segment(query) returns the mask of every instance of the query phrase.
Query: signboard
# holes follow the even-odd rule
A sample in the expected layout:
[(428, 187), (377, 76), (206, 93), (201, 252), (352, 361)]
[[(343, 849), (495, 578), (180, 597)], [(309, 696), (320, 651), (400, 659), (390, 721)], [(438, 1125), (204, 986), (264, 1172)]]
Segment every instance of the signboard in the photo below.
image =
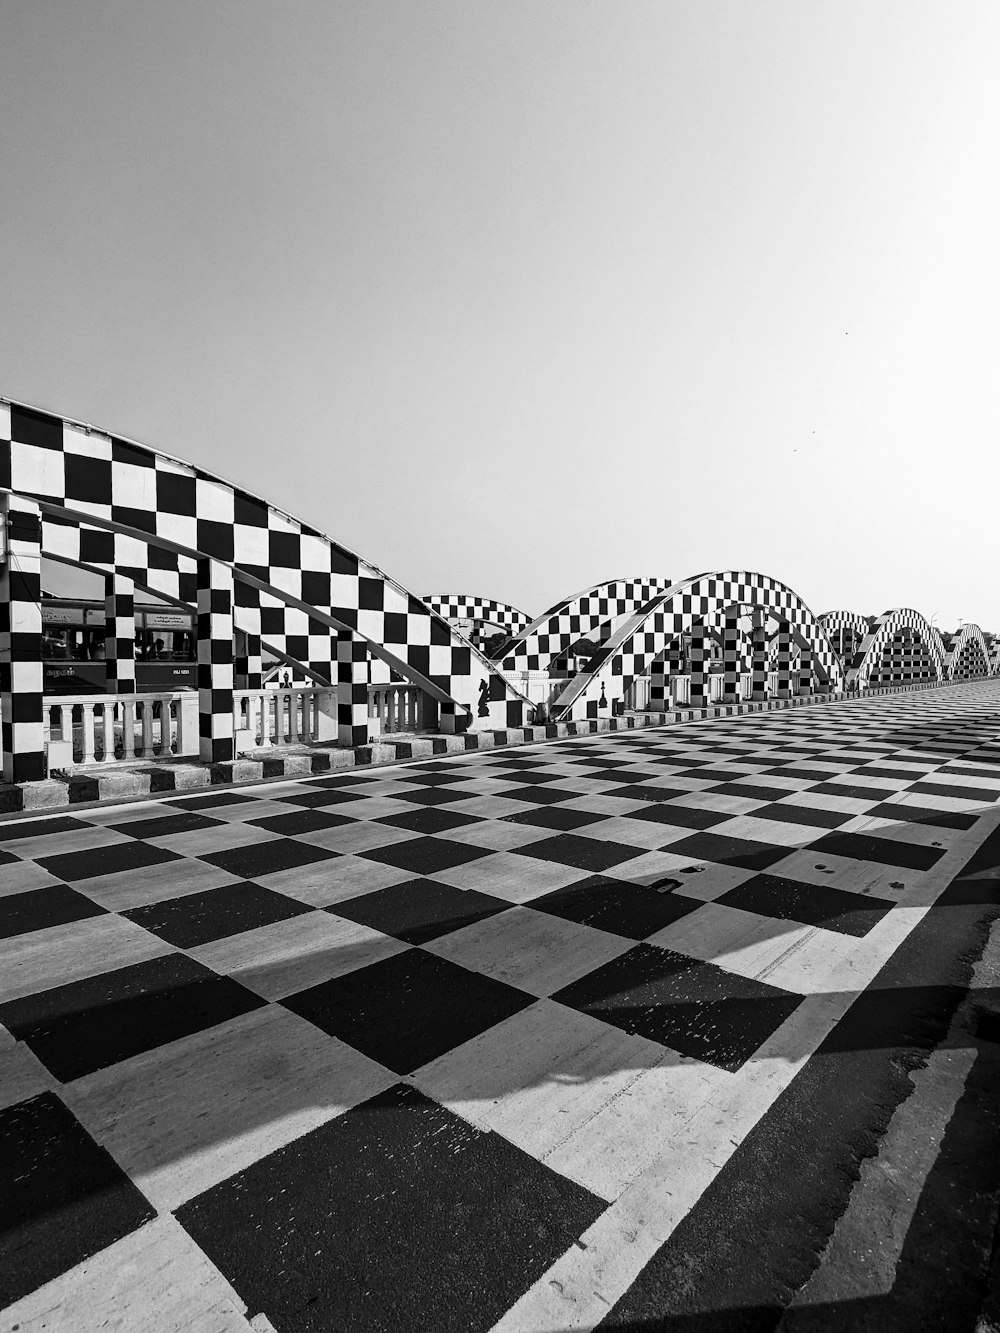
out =
[(192, 617), (181, 612), (144, 612), (144, 621), (146, 628), (178, 629), (182, 630), (192, 628)]
[(82, 608), (54, 608), (43, 602), (42, 607), (42, 613), (43, 623), (47, 625), (82, 625), (84, 621), (84, 613)]

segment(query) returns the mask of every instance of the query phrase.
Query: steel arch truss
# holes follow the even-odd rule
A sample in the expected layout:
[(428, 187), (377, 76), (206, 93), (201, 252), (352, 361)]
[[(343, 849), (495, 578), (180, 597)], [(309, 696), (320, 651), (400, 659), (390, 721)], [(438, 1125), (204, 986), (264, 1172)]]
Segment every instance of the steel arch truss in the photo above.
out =
[(821, 614), (818, 618), (819, 622), (824, 626), (842, 661), (845, 665), (851, 662), (854, 656), (870, 629), (870, 625), (866, 616), (846, 610), (837, 610)]
[(855, 654), (847, 673), (847, 688), (863, 690), (873, 685), (901, 685), (932, 679), (940, 681), (946, 678), (945, 650), (940, 635), (921, 613), (911, 608), (897, 608), (886, 612), (875, 620)]
[[(773, 578), (744, 570), (702, 575), (673, 585), (625, 622), (589, 662), (587, 670), (571, 680), (551, 708), (556, 721), (600, 716), (602, 710), (624, 702), (634, 684), (676, 653), (682, 636), (691, 634), (693, 642), (703, 645), (692, 652), (697, 663), (704, 665), (704, 640), (708, 635), (722, 634), (724, 668), (735, 690), (743, 661), (749, 656), (754, 676), (760, 678), (761, 691), (769, 655), (776, 652), (782, 691), (787, 690), (794, 665), (816, 679), (826, 693), (841, 689), (842, 666), (826, 630), (795, 592)], [(697, 704), (704, 693), (703, 673), (692, 666), (692, 704)]]
[(668, 588), (669, 579), (616, 579), (597, 584), (556, 604), (498, 648), (492, 656), (504, 671), (546, 671), (555, 659), (564, 655), (576, 643), (600, 630), (608, 621), (617, 622), (633, 615)]
[(990, 653), (982, 629), (976, 624), (966, 623), (946, 647), (945, 662), (946, 678), (952, 680), (965, 680), (985, 677), (990, 674)]
[[(511, 637), (520, 634), (530, 624), (530, 617), (513, 606), (490, 599), (461, 595), (442, 594), (425, 596), (424, 601), (433, 611), (451, 624), (454, 630), (481, 650), (486, 641), (499, 632)], [(471, 623), (471, 629), (467, 631), (460, 627)]]
[[(325, 627), (321, 634), (305, 634), (307, 652), (286, 654), (297, 662), (304, 655), (314, 675), (334, 679), (339, 667), (329, 631), (347, 629), (372, 651), (441, 701), (440, 719), (442, 730), (461, 730), (470, 725), (517, 725), (524, 719), (524, 699), (483, 656), (419, 599), (331, 538), (220, 478), (150, 448), (20, 405), (0, 405), (0, 489), (26, 496), (68, 517), (93, 520), (93, 526), (134, 539), (133, 556), (141, 561), (141, 548), (178, 553), (192, 560), (208, 558), (233, 571), (238, 585), (252, 587), (275, 604), (261, 603), (262, 626), (280, 651), (288, 651), (288, 608), (294, 608)], [(139, 563), (127, 562), (138, 585), (155, 586)]]

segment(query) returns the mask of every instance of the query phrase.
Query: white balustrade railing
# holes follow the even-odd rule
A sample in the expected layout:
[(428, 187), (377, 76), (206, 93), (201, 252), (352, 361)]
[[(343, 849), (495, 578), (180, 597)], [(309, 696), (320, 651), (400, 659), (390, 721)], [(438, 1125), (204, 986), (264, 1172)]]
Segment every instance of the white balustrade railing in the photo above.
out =
[(373, 733), (392, 734), (417, 732), (427, 729), (431, 723), (427, 697), (419, 687), (405, 683), (370, 685), (368, 690), (369, 708), (369, 725)]
[(198, 698), (196, 692), (169, 692), (160, 694), (94, 695), (59, 695), (44, 697), (45, 741), (49, 770), (79, 766), (103, 765), (198, 754)]
[(244, 690), (233, 692), (234, 726), (237, 753), (253, 749), (279, 748), (286, 745), (323, 741), (335, 741), (337, 737), (337, 691), (328, 687), (306, 687), (304, 688)]

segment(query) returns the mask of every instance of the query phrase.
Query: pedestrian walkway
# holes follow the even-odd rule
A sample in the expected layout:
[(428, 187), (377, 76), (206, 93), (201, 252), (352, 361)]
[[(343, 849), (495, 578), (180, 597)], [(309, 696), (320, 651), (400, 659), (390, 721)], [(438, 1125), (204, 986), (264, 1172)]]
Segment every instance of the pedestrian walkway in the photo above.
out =
[(1000, 681), (565, 741), (0, 823), (0, 1172), (0, 1330), (169, 1330), (558, 1330), (616, 1324), (615, 1308), (830, 1035), (996, 828), (1000, 793)]

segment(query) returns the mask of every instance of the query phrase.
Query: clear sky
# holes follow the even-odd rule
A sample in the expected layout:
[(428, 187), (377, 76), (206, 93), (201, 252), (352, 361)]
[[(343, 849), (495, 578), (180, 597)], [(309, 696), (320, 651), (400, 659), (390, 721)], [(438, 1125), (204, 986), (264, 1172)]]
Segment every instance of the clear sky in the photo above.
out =
[(353, 0), (351, 4), (204, 0), (0, 0), (0, 393), (142, 440), (240, 483), (335, 536), (419, 594), (455, 590), (507, 600), (531, 613), (602, 578), (752, 568), (786, 581), (817, 611), (913, 605), (949, 629), (962, 617), (1000, 630), (1000, 582), (994, 548), (1000, 474), (1000, 6), (993, 0), (793, 0), (559, 0)]

